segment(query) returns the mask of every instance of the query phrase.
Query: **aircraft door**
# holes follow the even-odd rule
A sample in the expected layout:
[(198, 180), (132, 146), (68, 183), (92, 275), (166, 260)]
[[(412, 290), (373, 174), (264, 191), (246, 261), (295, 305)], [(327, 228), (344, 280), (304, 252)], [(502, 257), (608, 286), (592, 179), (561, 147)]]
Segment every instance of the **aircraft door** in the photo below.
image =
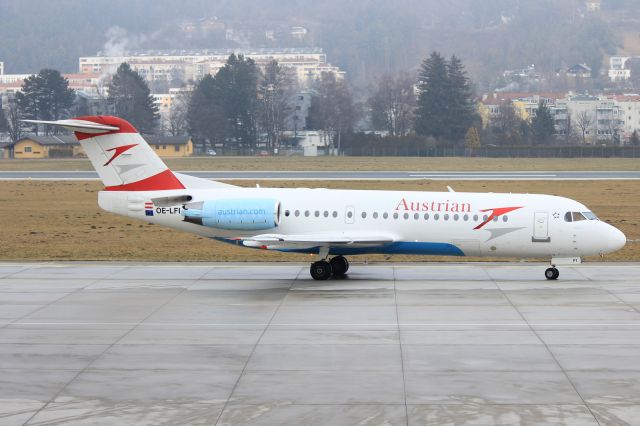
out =
[(355, 208), (352, 206), (347, 206), (345, 210), (345, 223), (349, 224), (353, 224), (355, 220)]
[(550, 242), (551, 240), (549, 236), (548, 229), (548, 212), (534, 212), (534, 221), (532, 242)]

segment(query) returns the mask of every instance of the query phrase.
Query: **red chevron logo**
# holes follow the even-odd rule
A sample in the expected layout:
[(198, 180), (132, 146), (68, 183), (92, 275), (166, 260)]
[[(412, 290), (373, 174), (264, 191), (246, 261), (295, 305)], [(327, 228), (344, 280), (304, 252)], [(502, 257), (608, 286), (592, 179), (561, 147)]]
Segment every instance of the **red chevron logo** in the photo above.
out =
[(481, 212), (487, 212), (491, 211), (492, 212), (485, 221), (474, 228), (474, 230), (480, 229), (495, 218), (508, 213), (515, 210), (523, 208), (521, 207), (505, 207), (501, 208), (497, 208), (481, 210)]
[(132, 145), (127, 145), (114, 148), (106, 150), (108, 151), (106, 152), (115, 151), (113, 155), (103, 166), (107, 166), (108, 165), (116, 158), (128, 150), (138, 145), (139, 144), (130, 144)]

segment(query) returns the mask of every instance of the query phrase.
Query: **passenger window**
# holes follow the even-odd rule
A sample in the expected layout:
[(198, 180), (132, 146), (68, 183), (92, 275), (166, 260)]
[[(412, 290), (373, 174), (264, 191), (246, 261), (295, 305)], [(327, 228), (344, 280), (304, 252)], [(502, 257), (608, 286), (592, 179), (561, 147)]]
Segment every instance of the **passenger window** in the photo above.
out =
[(324, 214), (323, 214), (326, 219), (329, 215), (329, 212), (328, 211), (324, 211)]
[(473, 217), (473, 221), (478, 221), (478, 215), (474, 215)]
[(449, 220), (449, 215), (447, 214), (444, 215), (444, 220), (447, 221)]
[(435, 221), (439, 220), (439, 214), (435, 214), (434, 216), (434, 220), (437, 220)]
[(457, 214), (455, 214), (453, 218), (456, 222), (457, 221), (459, 220), (459, 215)]
[(572, 214), (571, 212), (567, 212), (564, 217), (565, 222), (572, 222)]
[(337, 211), (333, 211), (332, 216), (335, 218), (337, 218), (338, 214)]
[(378, 218), (378, 212), (374, 212), (373, 214), (373, 218), (376, 219)]
[(508, 216), (504, 215), (506, 216), (503, 216), (503, 222), (507, 222), (508, 220)]
[(394, 219), (398, 219), (398, 215), (399, 217), (398, 213), (394, 213), (393, 216)]
[(427, 220), (429, 219), (429, 214), (427, 213), (424, 214), (424, 219)]
[(307, 209), (304, 214), (305, 214), (305, 217), (309, 217), (310, 215), (310, 213)]
[(288, 217), (290, 216), (290, 211), (288, 210), (285, 211), (285, 216)]
[(383, 218), (386, 219), (388, 218), (388, 213), (385, 212), (383, 215)]
[(362, 215), (363, 220), (364, 219), (367, 217), (367, 213), (366, 212), (362, 212), (361, 217)]
[(463, 218), (465, 222), (468, 221), (469, 217), (469, 215), (465, 214)]
[(419, 214), (417, 213), (414, 214), (414, 219), (417, 220), (419, 219)]
[(405, 221), (406, 220), (409, 218), (409, 214), (408, 213), (404, 213), (403, 218), (404, 216)]
[(320, 216), (320, 212), (319, 211), (315, 211), (315, 217), (319, 217)]
[(299, 217), (300, 213), (299, 209), (298, 211), (297, 209), (294, 214), (295, 214), (296, 217)]
[(354, 217), (353, 216), (353, 212), (351, 211), (350, 211), (347, 213), (347, 217), (350, 218)]

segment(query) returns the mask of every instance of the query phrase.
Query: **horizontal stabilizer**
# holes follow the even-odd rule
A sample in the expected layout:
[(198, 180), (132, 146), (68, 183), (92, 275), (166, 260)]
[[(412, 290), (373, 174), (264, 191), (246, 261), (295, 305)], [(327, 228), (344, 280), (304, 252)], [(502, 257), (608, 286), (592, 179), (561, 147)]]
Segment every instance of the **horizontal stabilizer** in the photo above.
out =
[(66, 128), (72, 131), (88, 134), (97, 134), (120, 130), (120, 128), (113, 126), (96, 123), (90, 121), (75, 119), (67, 119), (65, 120), (48, 121), (42, 120), (20, 120), (25, 123), (36, 124), (43, 124)]

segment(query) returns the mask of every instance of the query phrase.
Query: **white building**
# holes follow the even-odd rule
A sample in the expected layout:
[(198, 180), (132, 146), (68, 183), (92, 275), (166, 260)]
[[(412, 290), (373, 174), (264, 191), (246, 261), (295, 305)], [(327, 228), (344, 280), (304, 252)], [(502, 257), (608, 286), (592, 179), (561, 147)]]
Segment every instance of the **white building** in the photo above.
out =
[(282, 66), (293, 69), (299, 84), (303, 87), (307, 87), (325, 72), (333, 73), (339, 78), (343, 78), (344, 72), (328, 63), (326, 56), (321, 49), (316, 48), (308, 49), (288, 48), (290, 49), (233, 49), (166, 51), (154, 51), (136, 52), (122, 56), (103, 56), (83, 57), (79, 58), (79, 73), (100, 74), (113, 74), (121, 63), (126, 62), (149, 81), (186, 82), (199, 80), (207, 74), (215, 75), (224, 65), (231, 54), (243, 55), (247, 58), (253, 59), (259, 67), (264, 68), (271, 60), (276, 60)]
[(632, 94), (634, 95), (624, 95), (616, 97), (617, 104), (619, 105), (623, 123), (623, 140), (628, 140), (635, 130), (640, 132), (640, 95)]
[(616, 134), (623, 140), (624, 126), (624, 118), (622, 108), (615, 99), (585, 95), (574, 95), (558, 100), (552, 109), (558, 134), (566, 134), (568, 116), (570, 113), (572, 131), (577, 134), (582, 134), (582, 127), (585, 127), (586, 142), (591, 144), (612, 141)]
[(3, 75), (4, 73), (4, 62), (0, 61), (0, 75)]
[(628, 56), (625, 57), (621, 56), (614, 56), (610, 58), (610, 64), (608, 74), (609, 77), (612, 82), (627, 80), (631, 77), (631, 70), (626, 68), (627, 61), (633, 58)]

